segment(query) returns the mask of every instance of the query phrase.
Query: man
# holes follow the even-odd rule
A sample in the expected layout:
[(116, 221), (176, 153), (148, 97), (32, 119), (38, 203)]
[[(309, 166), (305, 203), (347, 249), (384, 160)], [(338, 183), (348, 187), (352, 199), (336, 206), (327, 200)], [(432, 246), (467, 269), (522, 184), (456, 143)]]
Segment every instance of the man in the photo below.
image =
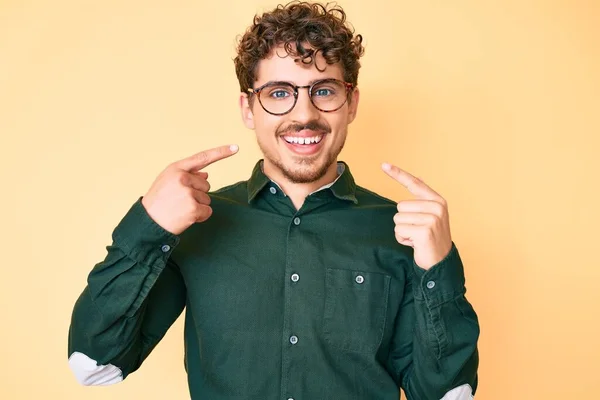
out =
[(235, 66), (241, 89), (240, 106), (244, 124), (254, 130), (265, 159), (258, 162), (249, 179), (211, 193), (204, 167), (236, 153), (237, 146), (226, 146), (199, 153), (169, 165), (117, 225), (106, 258), (91, 271), (87, 285), (74, 307), (69, 339), (69, 365), (83, 385), (105, 385), (120, 382), (141, 365), (185, 307), (185, 365), (192, 399), (298, 399), (398, 399), (400, 386), (411, 400), (471, 399), (477, 384), (479, 326), (477, 317), (465, 296), (463, 265), (450, 236), (447, 207), (443, 198), (421, 181), (395, 166), (383, 164), (383, 170), (416, 197), (396, 204), (356, 185), (346, 163), (336, 161), (359, 103), (357, 79), (363, 40), (346, 26), (344, 11), (315, 4), (291, 3), (258, 17), (240, 41)]

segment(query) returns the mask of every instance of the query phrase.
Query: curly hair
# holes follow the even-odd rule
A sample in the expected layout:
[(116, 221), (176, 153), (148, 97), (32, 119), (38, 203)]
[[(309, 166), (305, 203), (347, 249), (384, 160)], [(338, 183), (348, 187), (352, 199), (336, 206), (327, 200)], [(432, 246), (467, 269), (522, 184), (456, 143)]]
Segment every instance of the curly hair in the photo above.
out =
[(248, 88), (252, 88), (256, 78), (257, 67), (260, 60), (268, 56), (273, 48), (282, 45), (289, 56), (294, 57), (295, 61), (307, 64), (314, 64), (317, 69), (322, 71), (316, 63), (316, 56), (320, 51), (327, 64), (341, 63), (345, 81), (357, 85), (358, 73), (360, 66), (359, 59), (364, 53), (361, 35), (354, 35), (354, 31), (346, 22), (346, 15), (341, 7), (297, 1), (293, 1), (285, 5), (280, 5), (270, 12), (255, 16), (252, 24), (238, 42), (237, 55), (234, 60), (235, 68), (241, 91), (246, 93)]

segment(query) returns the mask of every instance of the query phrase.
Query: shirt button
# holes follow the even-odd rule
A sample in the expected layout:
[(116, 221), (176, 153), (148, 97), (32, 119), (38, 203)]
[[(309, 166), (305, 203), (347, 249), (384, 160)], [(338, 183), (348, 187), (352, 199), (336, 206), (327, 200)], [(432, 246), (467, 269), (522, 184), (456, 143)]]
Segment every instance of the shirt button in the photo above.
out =
[(269, 188), (271, 189), (269, 189), (272, 194), (276, 194), (277, 191), (276, 188), (272, 187)]
[(291, 280), (294, 282), (298, 282), (299, 279), (299, 275), (295, 273), (291, 275)]
[(294, 218), (293, 222), (295, 225), (299, 225), (301, 221), (299, 217), (295, 217), (297, 218)]
[(294, 335), (290, 337), (290, 343), (294, 345), (298, 342), (298, 337)]
[(286, 399), (289, 400), (294, 400), (294, 399), (290, 397), (291, 398)]
[(162, 252), (166, 252), (165, 253), (169, 251), (170, 250), (170, 246), (168, 245), (163, 245), (161, 248)]
[(433, 289), (435, 286), (435, 282), (433, 281), (428, 281), (426, 285), (428, 289)]
[(357, 275), (355, 279), (356, 283), (361, 284), (364, 282), (364, 277), (361, 275)]

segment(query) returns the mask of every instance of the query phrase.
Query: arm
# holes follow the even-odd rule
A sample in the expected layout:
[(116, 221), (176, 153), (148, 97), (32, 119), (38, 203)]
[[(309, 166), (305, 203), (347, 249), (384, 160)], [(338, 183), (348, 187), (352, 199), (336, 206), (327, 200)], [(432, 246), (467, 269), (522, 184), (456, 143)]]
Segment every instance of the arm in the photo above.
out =
[(409, 400), (471, 400), (477, 386), (477, 370), (479, 360), (477, 346), (479, 334), (479, 326), (476, 314), (464, 295), (466, 290), (463, 266), (455, 244), (445, 259), (427, 271), (413, 264), (413, 275), (412, 282), (408, 282), (404, 298), (397, 317), (395, 335), (389, 358), (390, 369), (395, 373), (395, 379), (405, 392)]
[(178, 237), (163, 229), (150, 218), (139, 199), (132, 207), (113, 232), (113, 244), (107, 247), (107, 257), (95, 266), (88, 277), (88, 284), (78, 299), (73, 310), (68, 343), (69, 364), (78, 381), (84, 385), (105, 385), (120, 382), (129, 374), (137, 369), (182, 312), (186, 297), (185, 285), (177, 267), (169, 257), (179, 241)]

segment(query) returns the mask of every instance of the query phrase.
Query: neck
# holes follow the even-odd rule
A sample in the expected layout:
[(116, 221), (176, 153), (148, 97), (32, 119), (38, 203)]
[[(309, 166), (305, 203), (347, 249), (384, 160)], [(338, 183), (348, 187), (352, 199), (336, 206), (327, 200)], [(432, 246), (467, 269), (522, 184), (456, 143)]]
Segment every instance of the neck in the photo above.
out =
[(265, 159), (263, 163), (263, 171), (267, 177), (278, 184), (283, 191), (291, 200), (297, 210), (301, 208), (307, 196), (323, 186), (333, 182), (338, 178), (337, 169), (337, 161), (331, 164), (324, 176), (314, 182), (306, 183), (295, 183), (291, 182), (284, 176), (280, 170), (272, 165)]

